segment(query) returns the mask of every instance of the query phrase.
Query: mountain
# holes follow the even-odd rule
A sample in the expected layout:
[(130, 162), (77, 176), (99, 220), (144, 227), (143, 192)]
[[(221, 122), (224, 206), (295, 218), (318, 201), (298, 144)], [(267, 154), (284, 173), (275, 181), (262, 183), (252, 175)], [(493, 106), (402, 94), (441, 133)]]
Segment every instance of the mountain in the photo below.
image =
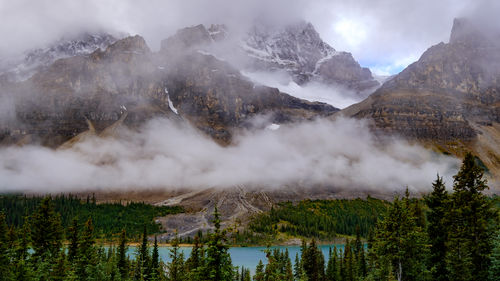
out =
[(385, 82), (377, 91), (364, 101), (343, 110), (342, 114), (346, 116), (372, 119), (377, 129), (392, 133), (433, 146), (440, 151), (461, 156), (467, 149), (475, 152), (486, 165), (492, 175), (500, 176), (500, 37), (498, 32), (478, 26), (469, 19), (455, 19), (449, 43), (440, 43), (426, 50), (418, 61), (410, 65), (399, 74)]
[(11, 60), (7, 63), (0, 64), (0, 76), (3, 76), (3, 80), (24, 80), (30, 77), (40, 68), (49, 66), (58, 59), (81, 55), (86, 55), (91, 53), (98, 49), (104, 49), (117, 40), (114, 36), (106, 33), (91, 33), (85, 32), (76, 36), (71, 36), (68, 38), (62, 38), (56, 42), (46, 47), (33, 49), (25, 52), (23, 58), (18, 60)]
[(202, 50), (224, 58), (246, 70), (271, 72), (276, 71), (286, 71), (297, 84), (301, 85), (314, 81), (347, 88), (356, 92), (362, 96), (367, 96), (380, 84), (373, 77), (369, 69), (361, 67), (354, 59), (350, 53), (337, 51), (322, 40), (312, 24), (302, 21), (282, 26), (272, 26), (268, 24), (260, 23), (254, 25), (246, 32), (235, 39), (236, 35), (231, 33), (230, 28), (224, 25), (212, 25), (208, 28), (203, 25), (188, 27), (180, 30), (173, 36), (161, 42), (161, 49), (166, 53), (174, 54), (180, 50), (189, 49)]
[[(271, 122), (280, 123), (313, 118), (317, 116), (327, 116), (339, 110), (329, 105), (301, 100), (280, 92), (278, 89), (255, 85), (229, 64), (214, 57), (188, 48), (180, 48), (173, 57), (164, 47), (157, 53), (152, 52), (140, 35), (119, 40), (108, 46), (105, 50), (97, 49), (90, 54), (74, 56), (57, 60), (52, 64), (39, 70), (30, 78), (24, 81), (4, 84), (0, 89), (3, 98), (8, 97), (14, 101), (15, 117), (8, 121), (2, 120), (0, 131), (0, 141), (4, 143), (23, 143), (38, 142), (51, 147), (56, 147), (88, 131), (99, 133), (118, 123), (134, 128), (157, 116), (187, 121), (224, 145), (231, 141), (233, 131), (250, 125), (248, 121), (257, 114), (269, 114)], [(174, 42), (175, 37), (166, 41)], [(169, 46), (177, 47), (173, 42)]]
[(284, 70), (290, 73), (296, 83), (303, 84), (312, 81), (318, 81), (328, 84), (340, 85), (359, 92), (372, 90), (380, 84), (372, 76), (370, 69), (361, 67), (354, 59), (350, 53), (337, 51), (332, 47), (322, 40), (320, 36), (311, 23), (302, 21), (281, 27), (271, 27), (264, 24), (257, 24), (251, 28), (240, 44), (242, 49), (252, 58), (251, 67), (262, 70)]

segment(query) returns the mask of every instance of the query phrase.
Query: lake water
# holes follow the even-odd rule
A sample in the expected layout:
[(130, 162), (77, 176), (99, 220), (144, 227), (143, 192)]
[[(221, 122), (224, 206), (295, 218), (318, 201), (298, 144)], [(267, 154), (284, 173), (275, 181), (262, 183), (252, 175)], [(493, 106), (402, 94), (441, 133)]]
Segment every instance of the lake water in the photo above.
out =
[[(265, 264), (267, 260), (264, 251), (267, 247), (231, 247), (229, 250), (233, 265), (241, 267), (250, 268), (252, 275), (260, 259)], [(295, 261), (295, 257), (298, 252), (300, 257), (300, 246), (275, 246), (270, 248), (273, 249), (277, 248), (283, 251), (287, 248), (293, 265)], [(326, 263), (328, 260), (329, 248), (336, 246), (338, 251), (343, 250), (344, 246), (343, 244), (338, 244), (334, 245), (321, 245), (319, 246), (323, 253)], [(169, 251), (170, 247), (159, 247), (159, 254), (163, 262), (167, 262), (170, 261)], [(191, 252), (191, 247), (180, 247), (181, 251), (183, 252), (186, 259), (188, 258)], [(137, 247), (130, 246), (128, 252), (131, 257), (133, 257), (137, 251)]]

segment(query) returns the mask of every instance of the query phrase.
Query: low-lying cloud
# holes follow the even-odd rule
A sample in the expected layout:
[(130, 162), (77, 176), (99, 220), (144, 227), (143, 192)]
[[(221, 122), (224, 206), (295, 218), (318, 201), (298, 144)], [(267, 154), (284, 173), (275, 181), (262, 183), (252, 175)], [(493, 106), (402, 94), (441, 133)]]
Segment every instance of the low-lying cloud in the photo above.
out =
[(92, 137), (76, 144), (72, 148), (55, 150), (38, 146), (8, 147), (0, 149), (0, 191), (65, 192), (92, 190), (168, 189), (185, 188), (199, 189), (212, 187), (225, 188), (237, 186), (272, 188), (294, 185), (305, 187), (318, 185), (357, 190), (395, 191), (403, 189), (407, 186), (414, 191), (428, 191), (438, 172), (451, 184), (451, 175), (455, 173), (459, 162), (454, 158), (435, 154), (419, 146), (409, 144), (403, 141), (392, 139), (381, 141), (372, 135), (363, 121), (344, 119), (333, 121), (320, 120), (309, 122), (271, 127), (276, 130), (258, 129), (243, 132), (235, 138), (233, 145), (222, 147), (189, 125), (164, 119), (157, 119), (149, 122), (137, 132), (121, 128), (117, 136), (108, 138)]
[(282, 92), (289, 94), (295, 97), (311, 101), (317, 101), (327, 103), (341, 109), (345, 108), (355, 103), (362, 101), (366, 96), (362, 94), (359, 94), (354, 91), (341, 86), (327, 85), (319, 82), (313, 81), (303, 85), (299, 85), (284, 71), (267, 72), (263, 71), (259, 72), (260, 71), (243, 71), (242, 74), (252, 80), (253, 82), (267, 86), (277, 88)]

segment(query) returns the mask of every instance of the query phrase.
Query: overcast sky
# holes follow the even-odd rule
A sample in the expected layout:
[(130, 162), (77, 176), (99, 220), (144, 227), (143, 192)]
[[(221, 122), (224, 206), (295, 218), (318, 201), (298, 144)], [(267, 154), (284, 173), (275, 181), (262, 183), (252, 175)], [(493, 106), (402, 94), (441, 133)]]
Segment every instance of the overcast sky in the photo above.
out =
[[(179, 28), (200, 23), (228, 23), (243, 26), (259, 15), (266, 15), (279, 19), (302, 18), (313, 23), (325, 41), (337, 49), (351, 52), (360, 63), (381, 74), (394, 74), (419, 57), (429, 46), (448, 40), (453, 18), (473, 13), (488, 13), (494, 17), (500, 13), (498, 1), (490, 0), (361, 0), (354, 1), (322, 0), (254, 0), (250, 1), (230, 0), (83, 0), (79, 1), (57, 0), (0, 0), (0, 54), (4, 56), (57, 39), (64, 34), (81, 30), (100, 29), (119, 31), (144, 36), (153, 50), (159, 48), (159, 42)], [(498, 24), (496, 20), (490, 24)]]

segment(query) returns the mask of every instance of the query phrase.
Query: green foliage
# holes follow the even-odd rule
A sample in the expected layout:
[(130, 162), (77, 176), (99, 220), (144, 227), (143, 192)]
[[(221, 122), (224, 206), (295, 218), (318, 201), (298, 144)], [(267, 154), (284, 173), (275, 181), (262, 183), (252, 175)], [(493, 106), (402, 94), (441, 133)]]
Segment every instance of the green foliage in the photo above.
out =
[[(428, 256), (428, 250), (426, 246), (427, 238), (425, 231), (419, 225), (416, 215), (412, 211), (412, 203), (407, 194), (402, 200), (395, 198), (394, 202), (383, 221), (376, 228), (374, 243), (371, 250), (376, 258), (375, 262), (378, 271), (372, 273), (377, 278), (381, 280), (388, 279), (391, 272), (399, 280), (428, 280), (428, 273), (426, 265), (426, 260)], [(386, 270), (389, 268), (393, 270)]]
[(434, 280), (439, 281), (444, 281), (448, 280), (448, 276), (446, 264), (446, 244), (448, 232), (448, 225), (446, 221), (446, 215), (449, 210), (449, 197), (446, 191), (444, 183), (441, 177), (438, 175), (436, 180), (432, 185), (434, 190), (424, 198), (429, 210), (427, 214), (427, 219), (429, 224), (427, 230), (430, 246), (429, 264), (431, 268), (431, 273)]
[(213, 223), (215, 228), (214, 232), (209, 235), (209, 240), (207, 244), (206, 253), (206, 280), (219, 281), (228, 281), (232, 280), (233, 270), (230, 256), (228, 252), (228, 247), (226, 243), (226, 232), (220, 229), (220, 214), (218, 213), (217, 206), (215, 206)]
[(355, 235), (357, 227), (362, 236), (366, 236), (370, 230), (381, 216), (386, 213), (389, 203), (385, 201), (369, 197), (365, 200), (360, 199), (350, 200), (307, 200), (294, 204), (290, 202), (281, 203), (269, 212), (256, 216), (249, 225), (249, 229), (256, 233), (262, 233), (270, 235), (275, 235), (279, 232), (286, 233), (293, 236), (311, 237), (328, 240), (334, 238), (336, 234)]
[[(77, 218), (77, 222), (82, 226), (89, 217), (93, 219), (95, 230), (95, 237), (101, 237), (112, 238), (114, 234), (120, 233), (122, 229), (126, 229), (127, 234), (129, 238), (138, 239), (143, 231), (143, 226), (146, 225), (148, 233), (156, 233), (160, 231), (159, 227), (154, 221), (155, 216), (156, 217), (183, 212), (181, 207), (158, 206), (142, 203), (129, 203), (125, 204), (115, 203), (108, 203), (96, 204), (94, 199), (89, 199), (85, 201), (71, 195), (60, 195), (52, 198), (52, 203), (56, 212), (60, 214), (62, 227), (67, 228), (73, 224), (73, 219)], [(12, 225), (18, 228), (23, 225), (25, 217), (33, 214), (39, 205), (44, 199), (36, 196), (30, 197), (18, 195), (0, 195), (0, 211), (4, 211), (8, 215), (7, 224)]]
[(493, 220), (496, 216), (491, 207), (491, 201), (481, 192), (487, 189), (486, 181), (483, 177), (484, 173), (482, 169), (477, 164), (473, 155), (469, 153), (465, 157), (461, 167), (454, 179), (454, 191), (451, 197), (451, 201), (447, 218), (447, 223), (449, 226), (448, 238), (446, 243), (447, 251), (447, 268), (449, 272), (449, 278), (452, 280), (487, 280), (488, 276), (489, 257), (492, 248), (493, 232), (490, 227), (493, 225)]
[(498, 230), (493, 244), (494, 246), (492, 251), (491, 260), (491, 264), (489, 270), (489, 280), (492, 281), (500, 281), (500, 230)]
[(31, 239), (35, 257), (44, 258), (53, 258), (57, 257), (62, 245), (62, 240), (63, 230), (61, 224), (60, 214), (55, 212), (50, 197), (46, 197), (41, 202), (37, 210), (32, 214), (31, 221)]

